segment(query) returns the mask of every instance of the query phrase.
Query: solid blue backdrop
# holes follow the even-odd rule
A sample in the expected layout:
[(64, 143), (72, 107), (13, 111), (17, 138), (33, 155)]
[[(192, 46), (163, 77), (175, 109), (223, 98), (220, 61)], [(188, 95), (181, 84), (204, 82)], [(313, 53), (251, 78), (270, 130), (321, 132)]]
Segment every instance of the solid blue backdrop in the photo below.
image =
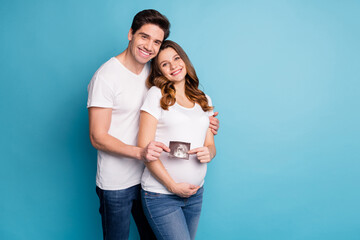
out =
[[(187, 52), (197, 71), (203, 90), (212, 97), (215, 109), (220, 112), (221, 129), (216, 139), (218, 154), (209, 166), (206, 180), (203, 210), (196, 239), (274, 239), (278, 240), (303, 239), (360, 239), (360, 193), (358, 186), (360, 179), (360, 116), (359, 109), (360, 3), (356, 1), (229, 1), (222, 2), (196, 1), (104, 1), (84, 0), (70, 1), (15, 0), (1, 1), (0, 16), (1, 83), (0, 92), (1, 119), (0, 218), (0, 239), (102, 239), (98, 200), (95, 191), (96, 153), (88, 139), (87, 84), (100, 65), (126, 48), (128, 31), (133, 17), (138, 11), (149, 8), (157, 9), (168, 17), (172, 24), (170, 39), (178, 42)], [(139, 239), (133, 224), (130, 239)]]

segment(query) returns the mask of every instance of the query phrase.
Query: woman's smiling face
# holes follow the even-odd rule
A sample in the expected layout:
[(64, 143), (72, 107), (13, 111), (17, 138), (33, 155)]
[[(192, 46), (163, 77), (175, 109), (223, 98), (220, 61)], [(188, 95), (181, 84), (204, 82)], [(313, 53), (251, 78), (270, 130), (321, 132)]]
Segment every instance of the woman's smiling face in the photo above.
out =
[(164, 77), (166, 77), (169, 81), (176, 82), (180, 82), (185, 80), (185, 77), (187, 73), (185, 64), (184, 62), (179, 55), (173, 48), (169, 47), (162, 50), (161, 50), (158, 56), (158, 62), (159, 68)]

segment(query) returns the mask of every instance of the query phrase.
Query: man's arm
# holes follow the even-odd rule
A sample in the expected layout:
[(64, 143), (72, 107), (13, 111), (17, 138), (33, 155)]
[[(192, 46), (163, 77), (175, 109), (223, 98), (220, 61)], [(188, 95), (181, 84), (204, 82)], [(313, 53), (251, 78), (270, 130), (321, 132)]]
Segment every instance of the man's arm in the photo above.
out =
[(129, 145), (124, 143), (118, 139), (112, 136), (108, 133), (111, 123), (112, 109), (108, 108), (90, 107), (88, 110), (89, 114), (89, 118), (90, 138), (92, 144), (95, 148), (99, 150), (121, 155), (123, 156), (145, 161), (151, 161), (157, 159), (165, 145), (161, 143), (151, 142), (143, 148)]
[[(144, 163), (154, 177), (161, 183), (171, 192), (181, 197), (189, 197), (197, 192), (200, 187), (191, 184), (185, 183), (176, 183), (171, 177), (163, 165), (160, 159), (150, 162)], [(142, 147), (147, 145), (149, 142), (155, 138), (156, 129), (157, 125), (157, 119), (148, 113), (143, 111), (142, 111), (140, 115), (140, 125), (138, 139), (138, 146)], [(170, 149), (167, 150), (170, 151)]]

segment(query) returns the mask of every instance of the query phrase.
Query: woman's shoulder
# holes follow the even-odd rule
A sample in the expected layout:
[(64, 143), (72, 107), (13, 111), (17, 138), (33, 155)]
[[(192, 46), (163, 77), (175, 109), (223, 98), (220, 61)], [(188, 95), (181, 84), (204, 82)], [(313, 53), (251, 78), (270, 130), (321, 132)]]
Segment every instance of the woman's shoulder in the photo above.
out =
[(153, 86), (148, 90), (147, 94), (147, 98), (153, 98), (151, 99), (158, 98), (160, 99), (162, 97), (161, 90), (161, 89), (155, 86)]
[(161, 89), (156, 86), (152, 86), (148, 91), (149, 92), (160, 93), (161, 95)]

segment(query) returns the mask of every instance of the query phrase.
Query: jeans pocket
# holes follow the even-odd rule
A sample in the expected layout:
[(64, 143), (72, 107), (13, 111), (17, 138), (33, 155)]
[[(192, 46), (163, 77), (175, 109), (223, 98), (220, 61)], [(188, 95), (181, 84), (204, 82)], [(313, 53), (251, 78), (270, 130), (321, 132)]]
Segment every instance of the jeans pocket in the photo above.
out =
[(147, 198), (157, 198), (161, 196), (163, 194), (159, 193), (152, 192), (146, 191), (144, 191), (144, 197)]

